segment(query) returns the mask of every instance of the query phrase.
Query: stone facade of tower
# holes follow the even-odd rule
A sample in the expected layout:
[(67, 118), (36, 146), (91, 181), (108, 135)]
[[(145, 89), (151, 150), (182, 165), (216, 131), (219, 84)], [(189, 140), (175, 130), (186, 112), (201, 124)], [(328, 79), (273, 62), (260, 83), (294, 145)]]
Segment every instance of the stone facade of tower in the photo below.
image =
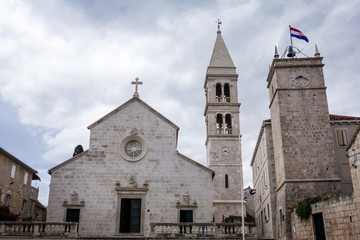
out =
[(218, 31), (217, 36), (210, 63), (208, 67), (204, 85), (206, 96), (206, 104), (204, 114), (206, 119), (207, 135), (206, 141), (207, 155), (207, 166), (215, 172), (213, 183), (213, 203), (215, 214), (214, 218), (215, 222), (232, 221), (231, 216), (241, 217), (242, 189), (242, 171), (241, 160), (239, 109), (240, 105), (238, 101), (237, 88), (237, 83), (238, 75), (236, 72), (236, 68), (231, 58), (220, 32)]
[(292, 239), (291, 214), (288, 209), (291, 204), (296, 200), (322, 193), (337, 194), (340, 190), (340, 180), (334, 156), (332, 130), (331, 130), (325, 86), (322, 67), (322, 57), (309, 58), (274, 59), (267, 79), (270, 96), (270, 107), (272, 128), (277, 189), (276, 212), (276, 239)]

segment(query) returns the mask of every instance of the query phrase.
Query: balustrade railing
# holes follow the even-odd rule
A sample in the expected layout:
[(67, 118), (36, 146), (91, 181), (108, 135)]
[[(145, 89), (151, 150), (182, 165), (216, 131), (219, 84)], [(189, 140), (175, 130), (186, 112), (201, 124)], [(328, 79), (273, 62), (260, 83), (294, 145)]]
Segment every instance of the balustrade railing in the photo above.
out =
[[(150, 223), (151, 227), (151, 236), (171, 236), (173, 237), (182, 235), (187, 236), (197, 237), (201, 236), (214, 237), (221, 237), (226, 235), (230, 235), (239, 236), (242, 234), (242, 227), (241, 223)], [(250, 233), (250, 225), (246, 223), (244, 230), (245, 234)]]
[(224, 102), (230, 102), (230, 97), (216, 96), (216, 101), (217, 103)]
[(5, 221), (0, 221), (0, 236), (60, 236), (77, 237), (78, 223), (74, 222), (27, 222)]

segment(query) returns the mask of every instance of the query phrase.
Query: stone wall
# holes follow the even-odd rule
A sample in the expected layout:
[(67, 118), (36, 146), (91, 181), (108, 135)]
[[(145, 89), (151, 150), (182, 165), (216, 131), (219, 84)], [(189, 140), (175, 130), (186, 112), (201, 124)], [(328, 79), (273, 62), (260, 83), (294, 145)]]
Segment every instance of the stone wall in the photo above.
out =
[[(326, 238), (330, 240), (333, 239), (339, 240), (354, 239), (360, 239), (360, 226), (358, 221), (357, 223), (356, 208), (355, 210), (354, 198), (351, 194), (347, 196), (342, 196), (338, 198), (320, 202), (318, 203), (312, 204), (312, 214), (322, 213), (323, 217), (324, 227)], [(292, 219), (293, 239), (310, 240), (314, 239), (315, 233), (313, 220), (312, 216), (307, 220), (301, 220), (292, 212)]]
[[(14, 160), (15, 157), (8, 153), (2, 149), (0, 149), (0, 206), (4, 206), (6, 200), (6, 196), (9, 195), (10, 197), (10, 202), (9, 207), (11, 211), (17, 214), (20, 214), (20, 219), (30, 216), (27, 213), (29, 205), (30, 199), (30, 192), (32, 188), (31, 184), (33, 172), (29, 171), (29, 169), (24, 167), (24, 164), (20, 164), (20, 160)], [(12, 166), (16, 167), (13, 177), (11, 176)], [(24, 176), (27, 175), (27, 177)]]
[[(147, 107), (139, 100), (132, 100), (123, 108), (95, 126), (91, 128), (90, 143), (90, 148), (86, 151), (52, 169), (47, 221), (65, 221), (67, 208), (80, 208), (79, 235), (84, 236), (104, 236), (109, 237), (119, 234), (120, 203), (122, 198), (141, 198), (142, 220), (141, 234), (150, 235), (150, 223), (179, 223), (179, 210), (193, 210), (193, 222), (211, 222), (213, 218), (212, 201), (212, 171), (205, 167), (178, 153), (176, 149), (177, 141), (177, 132), (176, 125), (172, 124)], [(142, 138), (147, 144), (147, 152), (143, 158), (137, 161), (128, 161), (123, 158), (121, 146), (123, 140), (133, 133), (133, 128), (137, 128), (137, 136)], [(187, 195), (187, 203), (183, 196)]]

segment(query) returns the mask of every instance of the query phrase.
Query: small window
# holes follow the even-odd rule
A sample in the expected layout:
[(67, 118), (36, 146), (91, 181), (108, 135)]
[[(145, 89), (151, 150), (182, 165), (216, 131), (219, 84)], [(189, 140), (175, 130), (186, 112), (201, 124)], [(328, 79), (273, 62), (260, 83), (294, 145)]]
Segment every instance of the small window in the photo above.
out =
[(26, 185), (28, 181), (28, 174), (29, 173), (25, 172), (24, 177), (24, 184)]
[(16, 166), (14, 165), (12, 165), (11, 172), (11, 178), (15, 178)]
[(224, 83), (224, 88), (225, 102), (230, 102), (230, 88), (228, 83), (226, 83), (225, 85)]
[(222, 114), (217, 114), (216, 117), (216, 128), (217, 134), (223, 134), (223, 118)]
[(25, 210), (26, 206), (26, 202), (28, 201), (24, 200), (23, 201), (21, 210)]
[(226, 127), (225, 132), (226, 130), (226, 134), (232, 134), (232, 119), (230, 114), (226, 114), (225, 117), (225, 121)]
[(228, 188), (229, 187), (228, 180), (228, 176), (226, 173), (225, 178), (225, 188)]
[(217, 83), (216, 86), (216, 102), (221, 102), (222, 98), (222, 88), (220, 83)]
[(270, 211), (269, 204), (267, 204), (267, 214), (269, 220), (270, 218)]
[(265, 208), (263, 209), (264, 213), (264, 218), (266, 222), (268, 218), (267, 213)]
[(341, 171), (342, 181), (346, 183), (351, 183), (352, 181), (350, 169), (350, 165), (347, 163), (341, 163)]
[(5, 204), (4, 205), (5, 207), (9, 207), (10, 203), (11, 196), (8, 194), (7, 193), (5, 200)]
[(337, 138), (338, 146), (346, 146), (348, 145), (347, 136), (347, 130), (345, 129), (338, 129), (337, 131), (336, 129)]
[(28, 213), (27, 211), (28, 215), (32, 215), (33, 211), (34, 204), (34, 200), (32, 200), (30, 199), (28, 203)]

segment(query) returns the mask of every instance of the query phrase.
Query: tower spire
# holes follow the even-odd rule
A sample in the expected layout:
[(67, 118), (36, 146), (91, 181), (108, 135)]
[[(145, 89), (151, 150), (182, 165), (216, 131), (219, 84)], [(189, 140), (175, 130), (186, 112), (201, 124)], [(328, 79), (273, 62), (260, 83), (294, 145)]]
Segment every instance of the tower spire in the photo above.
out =
[(224, 41), (221, 34), (220, 28), (218, 28), (216, 41), (215, 43), (210, 62), (209, 67), (235, 67), (231, 57)]

